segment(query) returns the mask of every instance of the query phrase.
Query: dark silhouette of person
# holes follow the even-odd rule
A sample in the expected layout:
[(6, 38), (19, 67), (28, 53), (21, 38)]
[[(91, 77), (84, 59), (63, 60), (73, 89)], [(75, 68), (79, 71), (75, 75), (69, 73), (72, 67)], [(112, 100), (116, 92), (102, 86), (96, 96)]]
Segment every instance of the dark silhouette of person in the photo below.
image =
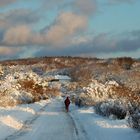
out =
[(64, 102), (65, 103), (65, 107), (67, 112), (69, 111), (70, 100), (69, 97), (67, 97)]

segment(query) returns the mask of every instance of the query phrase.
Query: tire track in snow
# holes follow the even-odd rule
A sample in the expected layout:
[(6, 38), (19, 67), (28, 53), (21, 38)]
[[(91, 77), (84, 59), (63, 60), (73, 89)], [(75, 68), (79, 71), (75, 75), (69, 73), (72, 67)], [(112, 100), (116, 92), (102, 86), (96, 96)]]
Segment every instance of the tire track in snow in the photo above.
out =
[(88, 137), (87, 133), (84, 128), (78, 120), (79, 119), (74, 119), (72, 115), (72, 114), (69, 113), (68, 115), (72, 121), (73, 125), (74, 126), (77, 138), (77, 140), (89, 140)]
[[(73, 127), (75, 131), (76, 136), (76, 140), (89, 140), (88, 135), (84, 128), (76, 117), (74, 117), (72, 113), (71, 114), (71, 110), (70, 112), (66, 112), (67, 118), (69, 118)], [(65, 113), (64, 106), (65, 105), (62, 105), (62, 111), (64, 111)]]
[(34, 114), (36, 115), (34, 115), (24, 122), (24, 124), (21, 129), (10, 135), (3, 140), (14, 140), (19, 138), (17, 137), (22, 137), (23, 136), (30, 131), (30, 128), (33, 123), (40, 117), (41, 113), (45, 111), (46, 106), (48, 106), (48, 102), (46, 105), (42, 107), (39, 111)]

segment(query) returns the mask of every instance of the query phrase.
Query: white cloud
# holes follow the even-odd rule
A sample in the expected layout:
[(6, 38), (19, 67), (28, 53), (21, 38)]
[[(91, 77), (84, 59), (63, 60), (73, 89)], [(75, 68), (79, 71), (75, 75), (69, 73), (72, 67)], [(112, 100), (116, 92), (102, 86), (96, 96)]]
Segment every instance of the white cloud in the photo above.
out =
[(29, 28), (27, 26), (23, 25), (20, 26), (14, 27), (13, 27), (6, 31), (5, 35), (4, 36), (3, 42), (9, 45), (20, 45), (24, 44), (29, 43), (30, 39), (31, 32)]
[(18, 51), (19, 53), (19, 48), (15, 47), (16, 48), (13, 47), (9, 48), (11, 47), (4, 46), (0, 46), (0, 55), (5, 56), (13, 55), (17, 53)]
[(86, 29), (87, 25), (87, 18), (85, 16), (77, 15), (73, 13), (69, 12), (65, 13), (61, 13), (57, 19), (55, 23), (50, 29), (47, 34), (47, 36), (46, 36), (49, 42), (55, 44), (60, 43), (60, 44), (64, 42), (72, 36), (80, 31), (84, 31), (82, 30)]
[(59, 46), (68, 42), (66, 41), (69, 40), (75, 35), (79, 32), (85, 30), (87, 26), (87, 18), (84, 16), (79, 15), (69, 12), (64, 12), (59, 15), (52, 26), (46, 32), (45, 28), (43, 33), (39, 32), (35, 32), (31, 31), (29, 27), (25, 25), (16, 26), (9, 29), (5, 32), (3, 40), (3, 44), (10, 45), (14, 46), (14, 45), (18, 46), (19, 45), (46, 45), (48, 44), (54, 46)]

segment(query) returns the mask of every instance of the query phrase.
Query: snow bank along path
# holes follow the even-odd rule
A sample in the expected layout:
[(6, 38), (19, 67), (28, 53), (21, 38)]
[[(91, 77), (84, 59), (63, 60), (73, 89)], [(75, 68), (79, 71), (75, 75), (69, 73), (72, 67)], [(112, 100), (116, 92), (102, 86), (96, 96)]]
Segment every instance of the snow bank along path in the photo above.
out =
[(25, 140), (29, 139), (38, 140), (61, 140), (84, 140), (87, 138), (81, 133), (80, 135), (80, 133), (75, 123), (75, 122), (70, 114), (65, 112), (64, 107), (63, 100), (61, 99), (57, 99), (55, 100), (54, 100), (40, 111), (31, 119), (26, 122), (25, 121), (25, 125), (19, 131), (12, 135), (8, 136), (5, 140)]

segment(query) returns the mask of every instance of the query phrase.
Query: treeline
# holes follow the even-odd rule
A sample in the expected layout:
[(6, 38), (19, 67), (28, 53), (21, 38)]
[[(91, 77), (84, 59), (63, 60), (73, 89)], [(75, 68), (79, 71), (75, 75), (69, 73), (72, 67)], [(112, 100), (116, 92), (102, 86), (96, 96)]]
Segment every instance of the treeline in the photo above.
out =
[[(44, 57), (28, 58), (22, 59), (8, 60), (0, 61), (0, 64), (4, 66), (21, 65), (31, 65), (39, 63), (46, 64), (50, 64), (54, 63), (52, 64), (58, 63), (62, 64), (62, 63), (64, 64), (67, 60), (67, 65), (69, 62), (69, 65), (74, 65), (83, 63), (92, 62), (97, 62), (101, 61), (103, 65), (104, 64), (108, 64), (113, 63), (119, 66), (121, 66), (127, 69), (130, 69), (131, 66), (134, 62), (139, 61), (140, 61), (138, 58), (137, 60), (130, 57), (126, 57), (114, 58), (104, 59), (93, 57), (80, 57), (64, 56), (54, 56), (52, 57), (46, 56)], [(60, 61), (57, 61), (58, 60)]]

